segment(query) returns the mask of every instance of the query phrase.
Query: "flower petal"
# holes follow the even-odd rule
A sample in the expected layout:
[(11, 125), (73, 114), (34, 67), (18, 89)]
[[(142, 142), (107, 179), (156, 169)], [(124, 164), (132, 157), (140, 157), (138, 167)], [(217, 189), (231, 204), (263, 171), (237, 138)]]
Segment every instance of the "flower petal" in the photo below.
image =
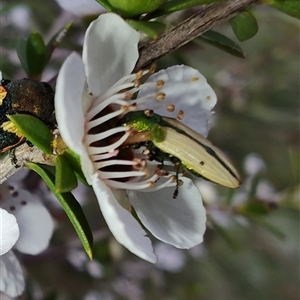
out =
[(58, 74), (55, 97), (55, 109), (56, 117), (60, 133), (66, 145), (79, 155), (84, 151), (84, 147), (82, 143), (84, 135), (84, 114), (82, 108), (82, 97), (85, 81), (85, 75), (82, 61), (79, 55), (73, 52), (64, 62)]
[(146, 237), (146, 233), (136, 219), (132, 216), (130, 212), (125, 209), (118, 203), (110, 189), (106, 185), (105, 183), (98, 179), (95, 174), (92, 185), (98, 200), (100, 208), (109, 228), (118, 242), (124, 246), (133, 253), (138, 256), (152, 263), (156, 262), (156, 257), (153, 252), (153, 250), (150, 239)]
[(202, 242), (204, 233), (206, 228), (206, 213), (203, 205), (201, 196), (198, 190), (190, 179), (182, 177), (181, 179), (184, 184), (179, 189), (179, 194), (177, 198), (173, 200), (174, 187), (170, 187), (154, 192), (143, 193), (141, 192), (129, 192), (129, 199), (140, 219), (147, 229), (157, 238), (178, 248), (187, 249), (192, 247)]
[(6, 294), (11, 297), (17, 297), (23, 292), (25, 285), (23, 274), (21, 267), (16, 257), (11, 250), (4, 255), (0, 259), (0, 268), (1, 272), (0, 281), (0, 291)]
[[(164, 70), (162, 70), (150, 76), (145, 85), (141, 87), (138, 98), (154, 95), (158, 93), (165, 93), (165, 98), (160, 102), (157, 101), (155, 96), (151, 98), (154, 100), (145, 102), (148, 109), (153, 109), (158, 114), (172, 118), (176, 118), (189, 127), (206, 137), (208, 132), (208, 121), (210, 117), (212, 108), (215, 106), (217, 100), (215, 92), (213, 90), (207, 82), (205, 77), (197, 70), (187, 66), (174, 66)], [(164, 83), (162, 86), (154, 84), (155, 85), (146, 85), (150, 82), (156, 82), (163, 79)], [(174, 111), (166, 110), (170, 105), (174, 105)], [(139, 106), (143, 109), (144, 104)], [(183, 116), (179, 111), (183, 111)]]
[(115, 14), (108, 13), (98, 17), (98, 19), (91, 23), (86, 32), (83, 49), (83, 60), (89, 89), (95, 97), (104, 93), (122, 77), (131, 73), (138, 58), (138, 50), (137, 46), (139, 39), (139, 34), (126, 23), (122, 18)]
[(56, 1), (61, 7), (63, 9), (77, 16), (82, 17), (80, 16), (93, 15), (98, 14), (105, 11), (105, 10), (100, 4), (93, 0), (56, 0)]
[(2, 255), (8, 252), (14, 245), (17, 241), (19, 237), (19, 227), (17, 223), (16, 218), (5, 210), (0, 208), (0, 229), (1, 227), (0, 236), (0, 255)]
[(53, 232), (54, 225), (51, 216), (43, 205), (30, 193), (21, 189), (15, 191), (10, 199), (3, 204), (3, 208), (8, 205), (12, 213), (16, 218), (19, 226), (20, 234), (19, 238), (15, 246), (20, 252), (34, 255), (39, 253), (46, 249)]

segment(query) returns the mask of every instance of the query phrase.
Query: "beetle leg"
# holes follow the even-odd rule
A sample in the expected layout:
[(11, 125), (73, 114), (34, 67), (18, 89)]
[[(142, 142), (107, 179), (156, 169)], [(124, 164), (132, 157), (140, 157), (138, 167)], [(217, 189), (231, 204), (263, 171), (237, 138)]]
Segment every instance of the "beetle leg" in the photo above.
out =
[(178, 161), (175, 165), (176, 173), (176, 187), (173, 193), (173, 199), (176, 199), (179, 193), (179, 187), (181, 184), (179, 178), (179, 172), (181, 167), (181, 163), (179, 162)]
[(15, 152), (16, 148), (11, 148), (13, 149), (10, 149), (8, 154), (11, 161), (11, 163), (15, 168), (19, 168), (20, 166), (19, 164), (18, 166), (18, 161), (16, 157)]

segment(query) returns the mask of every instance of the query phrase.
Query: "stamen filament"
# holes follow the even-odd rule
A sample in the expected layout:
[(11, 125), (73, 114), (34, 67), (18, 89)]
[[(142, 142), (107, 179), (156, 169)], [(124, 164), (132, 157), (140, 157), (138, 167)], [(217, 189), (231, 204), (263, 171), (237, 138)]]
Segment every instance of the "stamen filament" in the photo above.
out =
[(138, 162), (137, 161), (127, 160), (122, 160), (114, 159), (116, 160), (112, 160), (101, 162), (96, 162), (95, 164), (98, 170), (99, 169), (109, 166), (114, 165), (130, 165), (134, 166), (138, 164)]
[(145, 174), (145, 172), (141, 171), (137, 171), (119, 172), (114, 172), (98, 171), (98, 173), (101, 179), (106, 180), (104, 179), (122, 178), (132, 177), (139, 176), (144, 176)]
[(97, 154), (105, 153), (106, 152), (113, 151), (117, 148), (122, 144), (123, 144), (125, 140), (129, 137), (130, 133), (128, 132), (126, 132), (118, 141), (108, 146), (104, 147), (89, 147), (88, 152), (90, 155)]
[(103, 116), (91, 121), (87, 122), (86, 126), (86, 130), (87, 132), (91, 129), (99, 125), (104, 123), (109, 120), (123, 113), (124, 111), (125, 110), (121, 109), (119, 110), (118, 110)]

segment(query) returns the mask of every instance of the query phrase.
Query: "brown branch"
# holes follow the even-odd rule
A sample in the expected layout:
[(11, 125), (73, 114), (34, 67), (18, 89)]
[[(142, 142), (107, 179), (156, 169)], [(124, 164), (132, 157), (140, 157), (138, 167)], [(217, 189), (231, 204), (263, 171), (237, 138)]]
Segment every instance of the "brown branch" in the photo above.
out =
[(252, 5), (258, 4), (259, 0), (234, 0), (236, 1), (231, 1), (213, 4), (205, 7), (200, 11), (195, 14), (167, 32), (151, 43), (140, 48), (140, 56), (135, 68), (135, 71), (142, 69), (144, 69), (162, 57), (186, 44), (210, 29), (214, 26), (223, 22), (233, 17)]
[(5, 157), (0, 160), (0, 167), (1, 173), (0, 180), (0, 184), (2, 183), (11, 176), (13, 175), (22, 168), (24, 167), (27, 162), (34, 162), (44, 164), (53, 165), (52, 161), (49, 156), (46, 156), (42, 151), (35, 147), (30, 147), (25, 143), (15, 149), (15, 156), (17, 159), (18, 168), (12, 165), (11, 159), (9, 155), (3, 156)]
[[(136, 66), (135, 70), (143, 69), (145, 68), (160, 58), (177, 49), (189, 42), (214, 26), (223, 22), (231, 18), (247, 8), (251, 6), (259, 3), (259, 0), (237, 0), (220, 3), (212, 4), (205, 7), (199, 12), (184, 21), (164, 34), (156, 40), (151, 43), (140, 48), (140, 56)], [(28, 162), (36, 162), (48, 164), (52, 164), (39, 149), (32, 147), (32, 148), (25, 144), (24, 144), (17, 148), (15, 153), (18, 160), (18, 164), (22, 167)], [(3, 182), (18, 171), (11, 163), (11, 160), (7, 154), (5, 157), (0, 160), (0, 168), (1, 172), (0, 179), (0, 183)]]

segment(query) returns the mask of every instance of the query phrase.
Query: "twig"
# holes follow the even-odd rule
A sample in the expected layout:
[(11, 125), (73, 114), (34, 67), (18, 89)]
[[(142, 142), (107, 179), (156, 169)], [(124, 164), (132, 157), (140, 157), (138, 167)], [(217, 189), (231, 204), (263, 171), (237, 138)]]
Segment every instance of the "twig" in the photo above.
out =
[(233, 17), (248, 8), (259, 3), (259, 0), (235, 0), (212, 4), (205, 7), (200, 11), (195, 14), (167, 32), (151, 43), (140, 48), (140, 56), (135, 68), (135, 71), (142, 69), (144, 69), (162, 57), (186, 44), (210, 29), (214, 26), (223, 22)]
[[(140, 56), (136, 66), (135, 70), (143, 69), (151, 64), (160, 58), (177, 49), (189, 42), (214, 26), (223, 22), (231, 18), (247, 8), (260, 2), (257, 0), (236, 0), (220, 3), (212, 4), (205, 7), (200, 11), (173, 28), (151, 43), (140, 48)], [(40, 150), (34, 147), (30, 147), (24, 144), (17, 148), (15, 153), (18, 160), (18, 163), (22, 168), (27, 161), (51, 164), (51, 163)], [(1, 172), (0, 179), (0, 184), (18, 171), (11, 163), (10, 159), (7, 154), (3, 159), (0, 160), (0, 168)]]
[(10, 156), (9, 155), (3, 156), (5, 157), (0, 160), (0, 167), (1, 173), (0, 180), (0, 184), (13, 175), (19, 170), (25, 166), (26, 162), (34, 162), (38, 163), (51, 165), (53, 164), (51, 159), (45, 155), (42, 151), (35, 147), (29, 147), (26, 143), (16, 148), (15, 153), (16, 158), (17, 156), (17, 163), (19, 167), (20, 168), (16, 168), (16, 167), (12, 165)]

